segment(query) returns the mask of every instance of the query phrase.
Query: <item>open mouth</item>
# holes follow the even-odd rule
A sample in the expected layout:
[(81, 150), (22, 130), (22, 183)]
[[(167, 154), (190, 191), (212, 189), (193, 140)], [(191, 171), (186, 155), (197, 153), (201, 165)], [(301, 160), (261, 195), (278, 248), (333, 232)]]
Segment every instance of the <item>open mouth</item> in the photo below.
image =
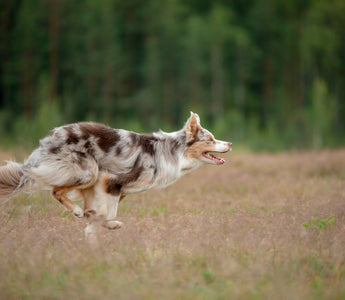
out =
[[(202, 155), (206, 158), (216, 163), (217, 164), (224, 164), (225, 160), (222, 158), (218, 157), (214, 155), (209, 152), (203, 152)], [(224, 152), (218, 152), (221, 153), (226, 153)]]

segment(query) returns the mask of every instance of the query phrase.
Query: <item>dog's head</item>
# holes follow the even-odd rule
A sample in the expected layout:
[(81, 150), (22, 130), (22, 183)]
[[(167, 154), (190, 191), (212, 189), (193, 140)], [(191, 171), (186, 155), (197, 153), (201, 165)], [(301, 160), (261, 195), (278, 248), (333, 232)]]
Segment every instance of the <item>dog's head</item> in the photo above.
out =
[(200, 124), (200, 119), (198, 115), (191, 112), (191, 115), (187, 121), (184, 129), (186, 136), (187, 149), (186, 154), (186, 159), (195, 159), (206, 163), (218, 165), (223, 164), (225, 160), (210, 153), (213, 152), (224, 153), (232, 150), (232, 143), (216, 140), (212, 134), (207, 130), (203, 128)]

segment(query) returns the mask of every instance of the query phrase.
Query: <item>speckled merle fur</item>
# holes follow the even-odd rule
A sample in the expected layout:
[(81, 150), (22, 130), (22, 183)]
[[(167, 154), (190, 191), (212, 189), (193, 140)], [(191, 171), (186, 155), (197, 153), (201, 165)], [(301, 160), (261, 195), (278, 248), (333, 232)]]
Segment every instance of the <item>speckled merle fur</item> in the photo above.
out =
[[(5, 166), (0, 167), (0, 198), (10, 198), (21, 192), (38, 190), (47, 188), (52, 190), (52, 195), (77, 216), (83, 216), (84, 212), (81, 208), (71, 202), (67, 194), (74, 190), (79, 190), (84, 196), (84, 200), (89, 199), (93, 206), (105, 212), (107, 220), (111, 220), (116, 216), (117, 204), (126, 195), (147, 190), (156, 187), (160, 188), (171, 184), (183, 175), (206, 163), (215, 164), (223, 164), (224, 160), (208, 153), (211, 152), (226, 152), (231, 150), (231, 143), (216, 140), (210, 132), (201, 127), (198, 115), (192, 113), (183, 128), (177, 132), (168, 133), (161, 131), (149, 135), (136, 133), (122, 129), (114, 129), (102, 124), (91, 122), (84, 122), (65, 125), (51, 130), (50, 134), (40, 141), (40, 145), (23, 164), (12, 162)], [(108, 223), (109, 227), (116, 227), (118, 223)], [(91, 205), (85, 204), (84, 210)], [(108, 203), (105, 209), (103, 203)]]

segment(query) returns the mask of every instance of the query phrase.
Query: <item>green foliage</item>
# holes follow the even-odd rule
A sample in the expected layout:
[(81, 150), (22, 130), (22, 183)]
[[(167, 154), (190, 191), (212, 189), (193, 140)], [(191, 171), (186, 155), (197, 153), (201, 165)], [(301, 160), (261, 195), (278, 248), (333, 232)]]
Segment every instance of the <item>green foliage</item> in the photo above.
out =
[(210, 284), (214, 282), (215, 280), (215, 275), (210, 271), (206, 269), (207, 270), (203, 270), (202, 273), (203, 278), (205, 281), (205, 283)]
[(328, 89), (326, 84), (324, 80), (316, 79), (312, 89), (312, 108), (311, 112), (312, 116), (313, 138), (313, 144), (314, 148), (321, 148), (325, 142), (325, 139), (332, 129), (332, 124), (335, 120), (336, 111), (335, 107), (335, 103), (329, 94)]
[(158, 216), (166, 214), (168, 212), (168, 208), (166, 206), (162, 206), (162, 207), (153, 208), (151, 209), (141, 208), (139, 211), (140, 216), (144, 216), (149, 215), (154, 216)]
[(49, 98), (49, 84), (45, 79), (41, 79), (41, 81), (38, 88), (37, 99), (40, 104), (39, 105), (33, 119), (29, 119), (24, 116), (20, 116), (14, 120), (13, 131), (18, 143), (25, 147), (33, 146), (37, 144), (38, 140), (48, 134), (51, 129), (58, 126), (63, 124), (63, 118), (58, 105), (57, 101), (47, 101)]
[(287, 148), (319, 148), (343, 145), (345, 140), (345, 89), (344, 39), (345, 7), (344, 0), (295, 2), (273, 0), (263, 3), (259, 1), (183, 1), (177, 0), (159, 1), (155, 0), (122, 2), (117, 0), (51, 1), (2, 1), (0, 8), (1, 27), (0, 36), (0, 126), (1, 146), (19, 141), (29, 147), (53, 127), (65, 122), (88, 120), (105, 122), (112, 126), (145, 132), (159, 129), (176, 130), (184, 122), (191, 109), (203, 116), (203, 122), (222, 139), (229, 138), (235, 143), (245, 144), (253, 149), (279, 150)]
[(325, 228), (335, 224), (336, 222), (336, 218), (333, 216), (327, 219), (320, 219), (313, 217), (310, 222), (306, 222), (302, 224), (305, 228), (318, 229), (325, 229)]

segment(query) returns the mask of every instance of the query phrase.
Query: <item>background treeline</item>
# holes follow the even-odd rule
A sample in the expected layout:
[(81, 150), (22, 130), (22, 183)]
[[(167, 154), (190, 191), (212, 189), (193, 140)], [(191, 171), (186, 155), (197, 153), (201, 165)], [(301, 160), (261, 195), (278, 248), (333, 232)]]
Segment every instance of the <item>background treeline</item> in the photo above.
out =
[(26, 142), (35, 143), (53, 127), (64, 123), (85, 120), (103, 121), (112, 126), (141, 131), (150, 131), (158, 129), (173, 130), (180, 128), (191, 110), (200, 113), (203, 122), (221, 138), (243, 143), (257, 149), (314, 148), (345, 145), (345, 0), (337, 0), (124, 0), (1, 0), (0, 71), (0, 143)]

